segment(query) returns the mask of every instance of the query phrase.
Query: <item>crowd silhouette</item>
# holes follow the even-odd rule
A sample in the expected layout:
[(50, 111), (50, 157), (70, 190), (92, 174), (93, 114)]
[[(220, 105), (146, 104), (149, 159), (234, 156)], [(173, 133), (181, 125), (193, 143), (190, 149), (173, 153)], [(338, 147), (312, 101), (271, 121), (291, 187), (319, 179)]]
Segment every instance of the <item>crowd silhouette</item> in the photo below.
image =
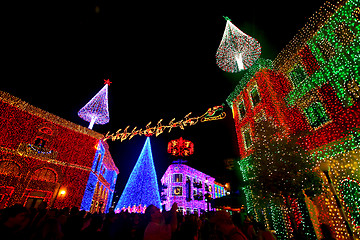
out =
[(184, 215), (178, 212), (176, 202), (170, 211), (160, 211), (157, 207), (150, 205), (144, 214), (123, 212), (117, 213), (111, 210), (107, 213), (90, 213), (85, 211), (81, 211), (76, 207), (59, 209), (47, 208), (46, 204), (42, 204), (37, 208), (28, 209), (19, 204), (0, 210), (0, 224), (1, 239), (38, 240), (71, 240), (80, 239), (115, 240), (119, 239), (130, 240), (150, 240), (155, 239), (159, 240), (163, 239), (170, 240), (218, 240), (269, 240), (276, 239), (272, 233), (256, 223), (242, 213), (236, 213), (231, 216), (226, 211), (210, 212), (203, 213), (199, 216), (195, 214)]

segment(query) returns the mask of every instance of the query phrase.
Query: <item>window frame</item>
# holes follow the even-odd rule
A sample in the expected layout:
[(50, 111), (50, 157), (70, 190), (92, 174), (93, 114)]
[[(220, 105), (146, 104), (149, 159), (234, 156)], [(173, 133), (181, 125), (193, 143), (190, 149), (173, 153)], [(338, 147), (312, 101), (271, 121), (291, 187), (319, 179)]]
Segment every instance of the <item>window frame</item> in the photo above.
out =
[[(244, 146), (245, 150), (251, 149), (251, 147), (252, 147), (254, 143), (252, 138), (250, 126), (247, 126), (242, 129), (242, 134)], [(245, 135), (248, 131), (249, 135), (250, 143), (248, 146)]]
[[(181, 186), (173, 186), (172, 189), (172, 196), (183, 196), (183, 187)], [(180, 189), (180, 193), (179, 194), (175, 194), (175, 189)]]
[[(249, 92), (249, 96), (251, 100), (252, 106), (254, 107), (258, 106), (258, 105), (261, 101), (262, 100), (261, 97), (257, 84), (255, 84), (250, 88)], [(255, 89), (256, 92), (258, 97), (258, 101), (255, 103), (253, 94), (252, 94)]]
[[(304, 108), (305, 115), (307, 119), (308, 122), (313, 129), (317, 129), (323, 126), (329, 122), (331, 121), (331, 119), (328, 114), (325, 107), (323, 105), (321, 101), (314, 101), (306, 108)], [(322, 109), (322, 114), (323, 112), (324, 116), (319, 116), (319, 114), (316, 114), (316, 120), (314, 121), (312, 121), (311, 113), (308, 111), (311, 107), (312, 108), (314, 113), (320, 113), (316, 110), (321, 109)], [(315, 105), (319, 107), (320, 108), (315, 109), (314, 106)], [(323, 120), (319, 121), (319, 120), (323, 118), (324, 118)]]
[[(183, 181), (183, 174), (181, 173), (174, 173), (172, 177), (172, 182), (175, 183), (182, 183)], [(180, 181), (174, 181), (178, 178), (176, 178), (177, 175), (180, 176)]]
[[(241, 98), (237, 105), (238, 115), (239, 115), (239, 119), (243, 119), (246, 115), (246, 108), (244, 100)], [(242, 111), (240, 109), (240, 105), (244, 106), (243, 107), (244, 113), (242, 116)]]

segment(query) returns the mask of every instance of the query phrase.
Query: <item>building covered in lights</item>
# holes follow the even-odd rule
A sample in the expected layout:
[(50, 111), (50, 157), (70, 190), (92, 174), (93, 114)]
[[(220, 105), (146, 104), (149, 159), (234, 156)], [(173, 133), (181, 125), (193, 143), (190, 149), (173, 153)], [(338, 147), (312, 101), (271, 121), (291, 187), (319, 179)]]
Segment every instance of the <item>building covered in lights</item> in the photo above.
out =
[[(360, 214), (359, 210), (360, 176), (359, 168), (360, 142), (360, 62), (359, 54), (360, 38), (360, 15), (359, 0), (345, 0), (341, 1), (327, 1), (273, 61), (259, 59), (240, 80), (238, 85), (226, 100), (233, 111), (241, 159), (238, 163), (245, 183), (251, 178), (249, 170), (254, 167), (252, 163), (252, 154), (254, 150), (255, 123), (262, 120), (271, 121), (282, 129), (287, 137), (301, 133), (298, 144), (311, 156), (318, 166), (314, 169), (323, 179), (325, 190), (323, 194), (312, 199), (306, 198), (301, 207), (301, 201), (294, 200), (291, 210), (297, 218), (297, 228), (306, 229), (307, 239), (319, 239), (323, 237), (319, 225), (323, 223), (329, 225), (334, 231), (337, 239), (349, 239), (349, 233), (333, 194), (325, 187), (328, 182), (323, 172), (319, 168), (321, 162), (330, 163), (330, 174), (336, 193), (339, 197), (354, 236), (360, 237)], [(243, 188), (247, 202), (247, 210), (259, 220), (264, 220), (277, 234), (280, 239), (289, 239), (294, 230), (287, 220), (288, 213), (284, 205), (275, 205), (265, 209), (254, 204), (251, 186), (246, 184)], [(311, 225), (312, 231), (305, 227), (306, 222)]]
[(107, 211), (111, 203), (117, 177), (119, 171), (115, 165), (106, 142), (101, 141), (103, 135), (63, 119), (33, 106), (7, 93), (0, 91), (0, 205), (0, 209), (18, 203), (28, 207), (36, 207), (42, 202), (46, 202), (49, 206), (57, 208), (76, 206), (87, 211)]
[(162, 204), (165, 208), (165, 210), (170, 210), (173, 203), (175, 202), (178, 204), (179, 210), (185, 213), (195, 213), (199, 214), (206, 211), (212, 211), (211, 202), (210, 204), (211, 199), (223, 197), (227, 194), (224, 187), (222, 184), (216, 183), (214, 178), (193, 168), (181, 163), (172, 163), (161, 178), (162, 188)]

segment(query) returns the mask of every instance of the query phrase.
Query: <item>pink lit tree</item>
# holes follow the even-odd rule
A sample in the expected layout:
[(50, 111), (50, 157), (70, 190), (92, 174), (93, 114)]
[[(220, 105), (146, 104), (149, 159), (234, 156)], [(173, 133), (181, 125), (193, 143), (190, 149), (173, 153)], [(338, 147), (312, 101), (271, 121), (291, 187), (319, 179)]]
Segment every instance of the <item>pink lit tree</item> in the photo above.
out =
[(105, 86), (78, 112), (78, 116), (84, 120), (90, 123), (88, 127), (90, 129), (92, 129), (94, 124), (101, 124), (101, 125), (105, 124), (109, 122), (108, 98), (108, 87), (111, 83), (108, 78), (107, 80), (103, 80), (105, 81)]

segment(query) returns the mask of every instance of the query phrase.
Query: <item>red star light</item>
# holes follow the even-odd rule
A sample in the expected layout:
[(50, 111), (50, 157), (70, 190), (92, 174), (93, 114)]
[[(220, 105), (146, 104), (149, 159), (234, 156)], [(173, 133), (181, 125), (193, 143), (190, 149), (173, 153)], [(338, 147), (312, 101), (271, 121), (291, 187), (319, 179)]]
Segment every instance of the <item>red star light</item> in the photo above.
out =
[(110, 87), (110, 85), (112, 82), (111, 83), (109, 79), (105, 80), (107, 79), (104, 79), (104, 84), (108, 84)]

